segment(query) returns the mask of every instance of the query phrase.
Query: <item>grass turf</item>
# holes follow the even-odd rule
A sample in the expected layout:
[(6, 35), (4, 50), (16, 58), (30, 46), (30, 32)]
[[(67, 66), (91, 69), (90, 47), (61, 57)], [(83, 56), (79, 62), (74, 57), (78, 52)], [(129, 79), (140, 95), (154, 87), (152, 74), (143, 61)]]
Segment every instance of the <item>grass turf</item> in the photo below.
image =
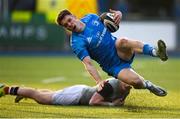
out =
[[(7, 96), (0, 98), (0, 117), (11, 117), (20, 118), (18, 117), (31, 118), (35, 117), (37, 118), (48, 117), (57, 118), (61, 117), (66, 118), (94, 118), (92, 117), (101, 118), (134, 118), (169, 118), (180, 117), (180, 76), (180, 59), (170, 58), (166, 63), (162, 62), (157, 59), (137, 58), (133, 64), (133, 68), (146, 79), (151, 81), (158, 85), (163, 87), (168, 90), (168, 95), (165, 97), (158, 97), (150, 93), (146, 90), (132, 90), (123, 107), (102, 107), (80, 106), (56, 106), (42, 105), (38, 104), (32, 100), (24, 100), (18, 104), (14, 103), (14, 96)], [(55, 90), (68, 86), (79, 84), (85, 84), (93, 86), (95, 83), (89, 76), (85, 70), (83, 65), (76, 58), (70, 57), (35, 57), (31, 56), (21, 57), (9, 57), (0, 56), (0, 82), (9, 85), (14, 85), (27, 86), (37, 88), (45, 88)], [(103, 78), (109, 77), (96, 65), (98, 68)]]

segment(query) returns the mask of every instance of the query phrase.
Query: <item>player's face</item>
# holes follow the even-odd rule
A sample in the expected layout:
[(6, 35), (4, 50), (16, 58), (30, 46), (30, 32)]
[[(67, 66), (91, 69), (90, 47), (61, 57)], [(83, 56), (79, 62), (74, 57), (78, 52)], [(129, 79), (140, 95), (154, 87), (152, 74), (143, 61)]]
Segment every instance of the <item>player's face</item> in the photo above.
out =
[(77, 19), (76, 18), (75, 16), (71, 15), (66, 15), (61, 22), (62, 26), (63, 26), (67, 29), (71, 31), (72, 31), (78, 32), (80, 29), (80, 27), (79, 22), (81, 22)]

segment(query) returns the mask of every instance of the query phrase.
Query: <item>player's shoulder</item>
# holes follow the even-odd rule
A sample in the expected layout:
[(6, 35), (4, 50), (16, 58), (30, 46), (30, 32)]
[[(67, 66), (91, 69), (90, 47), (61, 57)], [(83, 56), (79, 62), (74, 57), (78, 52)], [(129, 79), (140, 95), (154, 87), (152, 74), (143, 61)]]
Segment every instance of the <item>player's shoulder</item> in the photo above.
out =
[(80, 38), (79, 34), (72, 32), (72, 34), (70, 38), (70, 43), (71, 45), (76, 42), (81, 41), (77, 39), (81, 39), (81, 36)]
[(83, 35), (76, 33), (72, 33), (71, 37), (70, 38), (70, 46), (77, 47), (78, 45), (78, 47), (82, 45), (85, 45), (86, 43), (87, 42), (83, 39), (85, 39)]
[(87, 22), (90, 20), (94, 19), (98, 19), (100, 17), (96, 14), (88, 14), (81, 18), (82, 21)]
[(106, 79), (108, 82), (119, 82), (119, 80), (113, 77)]
[(106, 79), (108, 82), (109, 83), (113, 86), (119, 84), (119, 80), (115, 78), (110, 78)]
[(79, 39), (83, 39), (84, 37), (81, 33), (73, 32), (72, 33), (70, 39), (71, 40)]
[(91, 13), (84, 16), (85, 17), (100, 17), (96, 14)]

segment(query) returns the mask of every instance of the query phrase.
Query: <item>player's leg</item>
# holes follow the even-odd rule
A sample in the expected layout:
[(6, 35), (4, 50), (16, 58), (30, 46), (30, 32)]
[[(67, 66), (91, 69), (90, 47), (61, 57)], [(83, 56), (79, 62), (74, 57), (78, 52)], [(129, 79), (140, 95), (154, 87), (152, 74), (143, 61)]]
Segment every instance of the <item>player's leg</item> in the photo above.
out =
[(38, 89), (38, 91), (43, 92), (54, 92), (52, 90), (46, 89)]
[(164, 41), (160, 40), (158, 40), (157, 45), (158, 48), (157, 49), (153, 47), (148, 44), (145, 44), (139, 41), (133, 40), (133, 39), (131, 40), (127, 38), (123, 37), (125, 38), (120, 38), (116, 40), (116, 47), (118, 55), (123, 59), (127, 60), (131, 58), (131, 54), (135, 52), (135, 53), (139, 53), (152, 56), (157, 57), (159, 57), (162, 61), (166, 61), (168, 58), (166, 50), (166, 45)]
[(38, 90), (31, 88), (21, 88), (21, 86), (18, 90), (17, 95), (19, 95), (24, 97), (33, 99), (37, 102), (41, 104), (52, 104), (52, 95), (55, 94), (51, 91), (46, 91), (48, 90), (44, 91), (46, 92)]
[(52, 95), (55, 93), (51, 92), (42, 92), (32, 88), (20, 87), (9, 87), (2, 84), (0, 84), (0, 92), (1, 96), (0, 97), (6, 95), (10, 94), (9, 95), (19, 96), (27, 98), (30, 98), (41, 104), (52, 104)]
[[(20, 95), (17, 95), (15, 99), (15, 103), (19, 103), (22, 99), (26, 99), (27, 98)], [(38, 89), (38, 91), (40, 91), (41, 93), (50, 92), (54, 92), (48, 89)]]
[(121, 70), (118, 74), (117, 78), (126, 83), (133, 86), (136, 89), (147, 89), (151, 91), (149, 92), (151, 92), (158, 96), (163, 96), (167, 95), (167, 92), (163, 89), (160, 87), (155, 85), (149, 81), (145, 80), (143, 80), (145, 79), (133, 70), (134, 69), (129, 68), (125, 68)]

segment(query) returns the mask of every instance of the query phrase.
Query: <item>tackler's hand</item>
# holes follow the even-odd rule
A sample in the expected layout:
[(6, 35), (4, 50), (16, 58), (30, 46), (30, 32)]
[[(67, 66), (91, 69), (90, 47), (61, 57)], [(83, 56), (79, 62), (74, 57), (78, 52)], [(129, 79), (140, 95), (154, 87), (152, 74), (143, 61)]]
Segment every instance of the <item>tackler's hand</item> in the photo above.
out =
[(106, 80), (103, 80), (99, 82), (98, 85), (98, 91), (101, 91), (104, 86), (105, 83), (109, 81)]

